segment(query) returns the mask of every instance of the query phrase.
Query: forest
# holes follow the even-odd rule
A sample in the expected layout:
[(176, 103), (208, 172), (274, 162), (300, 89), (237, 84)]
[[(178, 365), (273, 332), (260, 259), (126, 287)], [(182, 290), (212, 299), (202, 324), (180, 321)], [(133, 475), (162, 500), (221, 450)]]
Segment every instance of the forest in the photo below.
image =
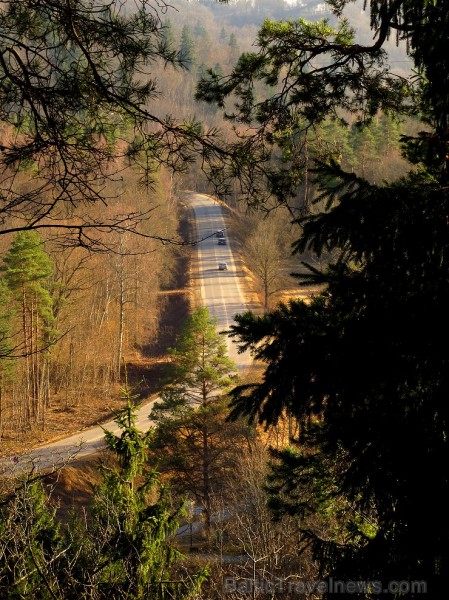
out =
[[(80, 244), (71, 222), (85, 219), (81, 202), (67, 218), (58, 217), (61, 227), (47, 228), (48, 223), (20, 232), (22, 216), (17, 213), (34, 210), (32, 204), (25, 200), (17, 211), (5, 203), (3, 210), (6, 219), (1, 238), (3, 262), (2, 269), (2, 359), (0, 385), (0, 432), (5, 450), (9, 444), (12, 452), (24, 438), (47, 435), (48, 408), (61, 412), (75, 410), (79, 420), (84, 406), (101, 404), (117, 391), (126, 363), (140, 357), (143, 351), (157, 345), (159, 316), (164, 309), (164, 291), (177, 285), (177, 261), (183, 249), (188, 257), (188, 239), (181, 231), (182, 210), (176, 200), (176, 192), (184, 187), (212, 193), (213, 189), (198, 163), (189, 164), (189, 170), (162, 168), (151, 185), (143, 185), (136, 168), (125, 170), (124, 156), (116, 174), (111, 174), (102, 193), (107, 199), (107, 208), (92, 203)], [(192, 114), (212, 131), (218, 127), (230, 137), (233, 133), (217, 108), (195, 99), (195, 85), (210, 67), (220, 74), (231, 71), (241, 51), (249, 49), (257, 32), (253, 26), (225, 27), (210, 8), (200, 7), (191, 16), (181, 2), (179, 10), (167, 14), (160, 23), (164, 43), (179, 53), (180, 67), (155, 65), (151, 76), (158, 82), (160, 102), (154, 102), (158, 119), (169, 113), (188, 120)], [(391, 180), (406, 171), (399, 147), (401, 125), (385, 115), (379, 115), (366, 129), (345, 128), (332, 121), (325, 122), (315, 139), (310, 137), (310, 155), (319, 150), (313, 146), (325, 144), (340, 153), (345, 167), (372, 181)], [(277, 217), (277, 239), (270, 241), (259, 233), (264, 226), (261, 213), (247, 214), (241, 194), (236, 190), (227, 200), (242, 216), (235, 219), (235, 230), (244, 218), (248, 242), (245, 252), (256, 290), (263, 295), (261, 302), (267, 309), (271, 295), (282, 297), (282, 289), (296, 285), (289, 281), (290, 247), (295, 235), (290, 226), (291, 214), (285, 211)], [(288, 208), (298, 213), (312, 199), (311, 184), (306, 179)], [(13, 181), (18, 190), (31, 185), (33, 166), (21, 167)], [(1, 129), (4, 142), (13, 138), (16, 125), (5, 120)], [(137, 224), (143, 236), (132, 236), (130, 222), (120, 222), (127, 212)], [(117, 144), (124, 133), (122, 123), (117, 131), (109, 134)], [(261, 265), (260, 239), (265, 239), (266, 262)], [(5, 186), (9, 185), (12, 175), (5, 172)], [(58, 435), (65, 426), (61, 415), (61, 428), (56, 424)], [(16, 273), (19, 262), (24, 272)], [(231, 7), (222, 6), (219, 15)], [(32, 193), (46, 193), (38, 187)]]
[[(0, 492), (0, 591), (5, 598), (328, 598), (343, 594), (358, 598), (441, 598), (448, 559), (447, 478), (447, 239), (448, 117), (447, 0), (360, 2), (206, 2), (135, 0), (27, 0), (0, 4), (0, 451), (3, 458), (114, 415), (121, 433), (104, 432), (107, 449), (91, 462), (68, 465), (48, 473), (2, 474)], [(257, 370), (239, 377), (208, 310), (194, 303), (186, 275), (197, 243), (182, 189), (210, 194), (221, 200), (260, 308), (236, 316), (229, 335), (257, 361)], [(135, 408), (156, 392), (160, 395), (152, 414), (155, 426), (143, 433), (135, 426)]]
[[(178, 285), (178, 265), (182, 252), (188, 257), (189, 237), (181, 231), (182, 209), (177, 201), (176, 190), (208, 184), (195, 165), (188, 173), (179, 168), (172, 170), (163, 166), (151, 179), (142, 180), (138, 165), (128, 168), (121, 141), (132, 134), (132, 125), (123, 120), (109, 134), (108, 144), (114, 144), (115, 162), (102, 180), (95, 175), (86, 184), (75, 181), (73, 186), (85, 196), (80, 200), (72, 200), (73, 190), (51, 190), (52, 181), (35, 181), (33, 162), (21, 157), (18, 173), (12, 171), (8, 156), (4, 161), (1, 245), (2, 260), (1, 273), (1, 323), (0, 434), (4, 453), (10, 445), (10, 453), (24, 440), (46, 436), (49, 410), (59, 411), (61, 424), (53, 434), (63, 432), (65, 416), (75, 409), (80, 419), (88, 406), (101, 411), (119, 388), (126, 364), (140, 359), (146, 348), (150, 352), (158, 345), (160, 315), (165, 306), (164, 292)], [(160, 27), (165, 43), (174, 46), (179, 57), (171, 69), (156, 64), (152, 75), (158, 82), (161, 100), (155, 108), (158, 115), (175, 114), (181, 119), (195, 113), (211, 126), (219, 120), (215, 112), (193, 100), (195, 83), (205, 65), (229, 67), (236, 59), (239, 51), (233, 29), (225, 30), (206, 9), (190, 20), (182, 10), (173, 12), (173, 20), (161, 17)], [(2, 144), (15, 143), (18, 116), (12, 108), (1, 122)], [(49, 204), (35, 210), (37, 202), (26, 194), (47, 195), (62, 199), (60, 210), (50, 212)], [(245, 32), (241, 43), (247, 45), (252, 32)], [(210, 44), (210, 38), (221, 39), (217, 48)], [(132, 235), (135, 227), (140, 235)]]

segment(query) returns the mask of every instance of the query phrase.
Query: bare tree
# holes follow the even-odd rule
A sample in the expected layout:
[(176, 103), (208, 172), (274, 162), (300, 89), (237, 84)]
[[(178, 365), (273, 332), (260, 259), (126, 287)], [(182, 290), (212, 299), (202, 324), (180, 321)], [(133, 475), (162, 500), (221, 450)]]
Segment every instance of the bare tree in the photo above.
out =
[[(198, 152), (212, 160), (215, 150), (211, 142), (215, 134), (208, 135), (192, 122), (177, 123), (173, 117), (160, 117), (165, 108), (157, 105), (157, 87), (148, 65), (180, 66), (177, 51), (166, 44), (160, 15), (169, 9), (164, 0), (138, 0), (126, 3), (121, 0), (7, 0), (0, 4), (0, 231), (2, 235), (24, 229), (47, 229), (64, 234), (67, 243), (108, 251), (113, 248), (107, 236), (112, 231), (132, 231), (143, 237), (163, 240), (164, 236), (146, 232), (141, 226), (152, 214), (148, 207), (136, 212), (114, 209), (116, 192), (108, 193), (107, 182), (120, 180), (125, 169), (133, 163), (140, 167), (143, 181), (151, 186), (160, 164), (182, 171)], [(101, 214), (92, 214), (92, 206), (110, 207)]]
[(242, 597), (256, 599), (295, 598), (295, 583), (316, 578), (317, 574), (307, 541), (301, 534), (300, 530), (304, 523), (286, 516), (279, 520), (274, 520), (268, 505), (268, 497), (264, 487), (268, 471), (269, 452), (260, 441), (251, 445), (246, 451), (241, 451), (238, 463), (229, 485), (233, 492), (227, 497), (228, 502), (222, 513), (221, 521), (215, 525), (217, 529), (221, 526), (221, 531), (224, 542), (223, 546), (233, 549), (231, 554), (221, 551), (220, 559), (215, 566), (210, 585), (210, 599), (226, 598), (237, 599)]
[(245, 241), (244, 248), (244, 252), (249, 268), (255, 276), (258, 284), (261, 288), (263, 299), (263, 305), (266, 310), (269, 308), (270, 301), (270, 297), (279, 290), (281, 282), (281, 271), (284, 254), (282, 250), (282, 230), (278, 219), (267, 218), (259, 220), (253, 231)]

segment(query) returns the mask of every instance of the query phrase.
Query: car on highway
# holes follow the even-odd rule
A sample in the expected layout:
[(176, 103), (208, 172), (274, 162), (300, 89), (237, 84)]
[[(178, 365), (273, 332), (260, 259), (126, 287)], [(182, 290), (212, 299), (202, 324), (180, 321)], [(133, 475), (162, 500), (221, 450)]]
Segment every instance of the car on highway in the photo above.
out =
[(225, 245), (227, 244), (226, 239), (227, 238), (222, 237), (218, 239), (218, 245)]
[(218, 230), (215, 235), (216, 238), (222, 238), (226, 237), (224, 235), (224, 231), (222, 230)]
[(223, 271), (228, 270), (228, 266), (227, 263), (223, 262), (222, 262), (218, 264), (218, 270)]

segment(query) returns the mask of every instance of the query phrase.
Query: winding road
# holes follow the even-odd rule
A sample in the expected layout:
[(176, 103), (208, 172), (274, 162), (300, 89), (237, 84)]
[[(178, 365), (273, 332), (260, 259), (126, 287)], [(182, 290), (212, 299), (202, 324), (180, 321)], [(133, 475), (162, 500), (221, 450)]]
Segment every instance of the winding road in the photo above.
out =
[[(215, 234), (216, 230), (225, 230), (225, 223), (222, 209), (219, 203), (209, 196), (192, 192), (182, 192), (183, 199), (190, 204), (194, 212), (198, 236), (197, 255), (192, 266), (192, 276), (201, 291), (201, 303), (208, 307), (212, 316), (216, 318), (219, 331), (227, 330), (232, 322), (235, 314), (245, 311), (246, 307), (242, 290), (244, 279), (243, 273), (238, 267), (238, 261), (234, 256), (228, 238), (226, 245), (219, 245)], [(33, 467), (39, 469), (50, 468), (93, 453), (104, 447), (104, 433), (102, 427), (116, 433), (120, 430), (113, 420), (102, 425), (93, 427), (68, 437), (34, 449), (28, 453), (0, 461), (0, 470), (17, 474)], [(251, 356), (247, 353), (239, 355), (234, 343), (227, 337), (229, 354), (241, 371), (251, 365)], [(137, 425), (140, 430), (146, 431), (151, 423), (149, 416), (154, 400), (142, 405), (138, 412)], [(219, 262), (227, 262), (228, 271), (219, 271), (218, 266)]]

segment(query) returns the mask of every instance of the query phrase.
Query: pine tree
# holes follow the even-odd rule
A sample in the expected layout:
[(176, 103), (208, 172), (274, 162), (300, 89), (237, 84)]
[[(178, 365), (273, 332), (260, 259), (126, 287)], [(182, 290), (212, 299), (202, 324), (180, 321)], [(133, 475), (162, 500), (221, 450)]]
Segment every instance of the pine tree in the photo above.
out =
[[(64, 537), (56, 518), (56, 510), (49, 502), (41, 480), (34, 480), (26, 475), (13, 494), (0, 502), (0, 597), (10, 599), (48, 600), (61, 597), (58, 581), (57, 568), (58, 561), (66, 550)], [(66, 575), (62, 569), (60, 574), (62, 584)]]
[(176, 45), (176, 36), (174, 27), (170, 19), (168, 18), (164, 20), (163, 25), (161, 31), (161, 43), (163, 54), (169, 56), (176, 51), (177, 54)]
[(9, 291), (4, 278), (0, 278), (0, 429), (3, 429), (4, 400), (5, 388), (8, 382), (13, 378), (14, 374), (15, 361), (13, 360), (14, 352), (12, 334), (13, 312), (11, 305), (11, 299)]
[(216, 320), (211, 317), (208, 308), (200, 307), (192, 315), (185, 324), (174, 348), (170, 350), (171, 362), (167, 371), (167, 382), (162, 391), (161, 396), (164, 402), (155, 404), (155, 412), (170, 405), (170, 409), (182, 410), (200, 405), (206, 407), (213, 401), (215, 397), (230, 387), (235, 377), (236, 366), (227, 355), (226, 343), (216, 329)]
[(350, 130), (337, 120), (332, 119), (325, 122), (320, 131), (319, 137), (323, 139), (328, 146), (326, 154), (331, 156), (336, 162), (349, 170), (353, 170), (355, 165), (353, 150), (350, 143)]
[(179, 52), (179, 58), (182, 64), (187, 70), (191, 70), (195, 62), (195, 46), (191, 31), (188, 25), (184, 25), (182, 29), (181, 36), (181, 40)]
[(215, 73), (218, 77), (222, 77), (224, 76), (224, 72), (222, 67), (220, 63), (216, 63), (214, 67), (214, 71)]
[(200, 37), (205, 38), (207, 37), (207, 32), (205, 28), (198, 20), (194, 28), (193, 32), (196, 37)]
[[(210, 157), (212, 135), (204, 145), (195, 128), (190, 129), (191, 119), (183, 123), (171, 114), (161, 118), (156, 72), (167, 65), (180, 66), (179, 52), (168, 21), (162, 21), (172, 7), (168, 3), (149, 0), (134, 0), (131, 5), (121, 0), (80, 0), (72, 1), (22, 0), (18, 2), (9, 0), (0, 3), (0, 43), (4, 59), (0, 63), (0, 119), (5, 133), (2, 137), (0, 152), (0, 174), (5, 180), (0, 208), (1, 236), (22, 229), (49, 227), (72, 246), (111, 248), (103, 234), (112, 231), (131, 231), (157, 240), (161, 237), (140, 227), (148, 218), (148, 206), (138, 213), (112, 212), (116, 194), (106, 182), (115, 182), (115, 175), (132, 164), (137, 165), (143, 182), (154, 183), (159, 165), (170, 166), (178, 170), (188, 155), (201, 154), (202, 145)], [(188, 69), (194, 62), (192, 41), (186, 30), (184, 34), (183, 59)], [(23, 186), (23, 169), (32, 173), (33, 186)], [(95, 207), (108, 203), (110, 210), (98, 212)]]
[(160, 462), (160, 467), (172, 473), (179, 473), (178, 489), (196, 498), (204, 510), (207, 530), (210, 528), (213, 494), (220, 491), (225, 473), (232, 463), (232, 435), (242, 440), (246, 434), (242, 429), (225, 425), (226, 403), (222, 398), (234, 379), (235, 366), (226, 354), (226, 345), (216, 330), (216, 325), (207, 308), (202, 307), (196, 310), (187, 322), (171, 355), (172, 362), (168, 371), (166, 384), (161, 394), (162, 402), (156, 403), (150, 416), (157, 424), (153, 445)]
[[(295, 220), (302, 230), (294, 251), (314, 253), (331, 261), (322, 271), (312, 267), (303, 282), (323, 285), (323, 293), (308, 302), (289, 302), (261, 318), (249, 313), (239, 317), (233, 333), (267, 366), (262, 381), (234, 389), (233, 415), (245, 415), (271, 426), (286, 412), (298, 420), (300, 435), (274, 464), (272, 487), (276, 508), (290, 514), (323, 516), (322, 507), (340, 513), (339, 534), (319, 521), (315, 529), (302, 532), (314, 549), (322, 574), (343, 581), (383, 581), (386, 597), (419, 597), (420, 590), (389, 588), (387, 582), (424, 581), (430, 598), (440, 598), (445, 592), (444, 574), (449, 567), (448, 478), (444, 466), (449, 459), (447, 351), (449, 287), (448, 181), (449, 175), (449, 63), (447, 50), (448, 0), (380, 2), (373, 0), (369, 3), (375, 39), (368, 47), (357, 43), (347, 21), (341, 20), (334, 29), (327, 21), (264, 22), (258, 36), (259, 52), (243, 55), (227, 81), (210, 80), (199, 87), (199, 97), (216, 100), (223, 107), (231, 96), (236, 120), (255, 128), (237, 147), (254, 168), (249, 192), (259, 205), (266, 199), (289, 203), (307, 169), (307, 155), (294, 154), (264, 170), (268, 156), (276, 158), (300, 126), (305, 133), (320, 126), (329, 117), (353, 113), (360, 124), (368, 124), (382, 112), (420, 115), (426, 126), (420, 134), (403, 138), (405, 156), (416, 165), (405, 177), (389, 184), (370, 182), (354, 173), (346, 172), (332, 159), (315, 165), (320, 210)], [(383, 46), (392, 32), (405, 41), (418, 78), (404, 86), (387, 67)], [(259, 100), (253, 93), (260, 81), (277, 87), (273, 95)], [(365, 141), (375, 151), (379, 150), (378, 138), (360, 137), (359, 153)], [(339, 15), (350, 0), (334, 0), (330, 3)], [(371, 598), (375, 592), (369, 588), (352, 595), (356, 598)], [(259, 181), (266, 173), (265, 186)]]
[(181, 600), (198, 596), (208, 573), (206, 568), (189, 575), (180, 565), (181, 554), (171, 542), (183, 509), (172, 510), (166, 488), (161, 484), (157, 472), (148, 466), (148, 445), (152, 434), (140, 432), (136, 427), (136, 411), (131, 394), (125, 389), (122, 397), (128, 401), (126, 407), (116, 415), (116, 422), (120, 428), (120, 435), (105, 431), (105, 439), (111, 455), (99, 465), (100, 482), (94, 491), (93, 503), (88, 518), (72, 513), (60, 524), (51, 493), (50, 481), (34, 473), (25, 474), (15, 482), (15, 489), (0, 496), (0, 594), (2, 598), (17, 598), (33, 600), (71, 600), (105, 600), (111, 598), (135, 600), (151, 598)]
[(394, 120), (388, 115), (383, 114), (379, 116), (377, 135), (377, 141), (378, 153), (384, 156), (390, 156), (393, 151), (399, 151), (400, 147), (400, 140), (401, 134), (400, 129), (400, 125), (397, 120)]
[(103, 539), (103, 555), (100, 560), (106, 565), (99, 577), (106, 597), (143, 598), (165, 598), (184, 599), (199, 591), (208, 571), (204, 570), (188, 580), (174, 579), (176, 563), (182, 556), (169, 541), (176, 531), (182, 507), (175, 512), (171, 510), (167, 491), (159, 480), (158, 473), (147, 466), (148, 447), (153, 432), (142, 433), (136, 427), (136, 411), (129, 391), (124, 390), (123, 394), (128, 404), (115, 418), (121, 430), (120, 436), (105, 430), (105, 442), (117, 459), (117, 466), (104, 465), (102, 469), (103, 481), (97, 490), (93, 511), (96, 521), (94, 538)]
[(203, 511), (206, 536), (210, 531), (214, 506), (223, 506), (230, 494), (230, 482), (234, 480), (239, 457), (254, 437), (254, 430), (241, 422), (228, 422), (229, 402), (227, 398), (218, 398), (208, 406), (173, 413), (167, 410), (165, 415), (160, 409), (155, 419), (156, 426), (151, 446), (152, 454), (161, 472), (169, 475), (171, 488), (179, 495), (187, 498)]
[(42, 240), (37, 232), (31, 230), (18, 233), (4, 259), (4, 277), (16, 308), (17, 317), (20, 321), (21, 331), (19, 346), (21, 354), (24, 356), (25, 366), (24, 420), (27, 427), (36, 424), (45, 425), (45, 412), (49, 398), (49, 351), (55, 336), (53, 325), (52, 299), (46, 285), (52, 273), (52, 262), (43, 247)]
[(352, 150), (352, 154), (355, 171), (362, 177), (371, 181), (375, 179), (374, 175), (380, 163), (380, 154), (378, 150), (377, 138), (378, 130), (374, 122), (368, 126), (362, 128), (355, 126), (352, 127), (349, 140)]

